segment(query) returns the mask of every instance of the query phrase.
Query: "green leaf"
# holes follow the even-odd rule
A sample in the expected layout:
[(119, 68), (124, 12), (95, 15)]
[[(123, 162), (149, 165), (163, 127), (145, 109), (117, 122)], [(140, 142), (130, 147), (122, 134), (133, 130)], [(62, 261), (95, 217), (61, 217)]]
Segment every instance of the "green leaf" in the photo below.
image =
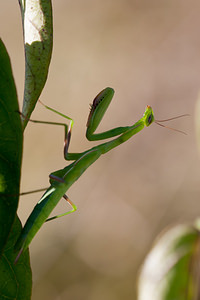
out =
[(31, 289), (31, 272), (29, 260), (28, 250), (22, 256), (19, 263), (15, 266), (14, 263), (17, 254), (14, 249), (15, 242), (21, 231), (21, 225), (19, 220), (16, 216), (16, 212), (18, 204), (21, 165), (23, 136), (18, 104), (16, 90), (9, 57), (3, 42), (0, 39), (0, 252), (1, 256), (0, 265), (0, 299), (13, 299), (26, 300), (30, 299)]
[(20, 260), (15, 266), (14, 262), (16, 258), (16, 253), (13, 249), (16, 241), (21, 231), (21, 225), (19, 220), (16, 216), (16, 219), (14, 225), (5, 249), (0, 262), (0, 278), (4, 280), (0, 280), (0, 299), (3, 300), (11, 299), (20, 300), (27, 300), (31, 298), (32, 275), (31, 274), (29, 256), (28, 250), (20, 256)]
[(23, 129), (27, 124), (28, 120), (33, 110), (45, 84), (47, 78), (49, 66), (51, 58), (53, 42), (52, 12), (52, 7), (51, 0), (19, 0), (21, 11), (23, 24), (25, 52), (25, 81), (24, 96), (23, 107), (22, 112), (24, 117), (23, 120)]
[(200, 269), (199, 271), (200, 253), (200, 238), (199, 231), (196, 227), (187, 225), (178, 225), (164, 233), (156, 242), (146, 259), (142, 268), (138, 284), (138, 300), (192, 300), (199, 299), (200, 292), (199, 281)]
[(0, 39), (0, 254), (1, 254), (6, 242), (14, 220), (18, 204), (21, 163), (22, 151), (22, 130), (16, 91), (15, 85), (10, 64), (10, 60), (3, 42)]

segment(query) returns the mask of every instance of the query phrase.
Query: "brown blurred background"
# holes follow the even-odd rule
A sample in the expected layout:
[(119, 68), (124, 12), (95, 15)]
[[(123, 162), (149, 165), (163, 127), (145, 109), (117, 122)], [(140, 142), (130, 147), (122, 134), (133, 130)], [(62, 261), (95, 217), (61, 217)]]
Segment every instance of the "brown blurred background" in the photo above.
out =
[[(72, 117), (75, 121), (70, 150), (79, 152), (89, 148), (94, 144), (85, 140), (85, 126), (89, 110), (89, 105), (97, 93), (108, 85), (115, 89), (114, 99), (100, 126), (101, 131), (114, 127), (132, 124), (141, 117), (147, 104), (152, 106), (157, 119), (166, 118), (189, 112), (190, 117), (170, 122), (169, 126), (186, 131), (187, 136), (160, 127), (154, 124), (137, 135), (128, 142), (99, 159), (80, 179), (69, 191), (68, 196), (78, 205), (78, 212), (44, 225), (30, 246), (34, 283), (33, 300), (102, 300), (135, 299), (137, 278), (140, 267), (156, 236), (167, 226), (178, 223), (194, 221), (200, 214), (199, 156), (196, 139), (194, 118), (196, 102), (200, 88), (200, 4), (198, 0), (185, 1), (181, 0), (131, 0), (75, 1), (57, 0), (53, 2), (54, 24), (54, 47), (48, 80), (40, 98), (47, 104)], [(63, 167), (67, 164), (63, 157), (63, 129), (29, 123), (25, 133), (23, 168), (21, 190), (25, 191), (48, 186), (48, 173)], [(21, 107), (22, 107), (24, 76), (24, 62), (23, 43), (20, 13), (17, 1), (8, 0), (1, 3), (0, 15), (1, 19), (1, 35), (10, 55)], [(36, 194), (21, 198), (19, 214), (23, 224), (41, 195)], [(60, 120), (58, 116), (46, 110), (39, 103), (31, 118), (45, 120)], [(63, 199), (56, 209), (54, 213), (64, 212), (68, 209)]]

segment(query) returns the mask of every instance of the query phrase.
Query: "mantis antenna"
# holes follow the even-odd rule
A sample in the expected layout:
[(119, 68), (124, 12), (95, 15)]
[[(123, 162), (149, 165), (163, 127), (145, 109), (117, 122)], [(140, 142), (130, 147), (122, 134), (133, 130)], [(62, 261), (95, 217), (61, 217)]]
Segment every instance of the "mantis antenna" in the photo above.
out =
[(155, 120), (155, 123), (158, 125), (171, 130), (187, 135), (187, 133), (183, 131), (173, 128), (170, 127), (165, 125), (161, 124), (160, 123), (169, 121), (180, 118), (188, 116), (191, 116), (188, 114), (184, 114), (174, 117), (162, 120)]

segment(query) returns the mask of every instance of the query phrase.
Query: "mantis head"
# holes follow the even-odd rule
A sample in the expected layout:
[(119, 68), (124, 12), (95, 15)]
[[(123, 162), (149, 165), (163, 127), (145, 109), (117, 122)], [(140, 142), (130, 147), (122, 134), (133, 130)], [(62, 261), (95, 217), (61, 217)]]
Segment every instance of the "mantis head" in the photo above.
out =
[(152, 106), (147, 105), (145, 112), (143, 116), (143, 118), (145, 126), (147, 126), (147, 127), (155, 121), (153, 111), (151, 107)]
[(180, 130), (169, 127), (162, 124), (160, 124), (160, 123), (172, 120), (183, 117), (188, 116), (190, 115), (186, 114), (185, 114), (174, 117), (168, 119), (162, 120), (155, 120), (152, 108), (150, 107), (152, 106), (147, 105), (145, 112), (143, 116), (143, 118), (144, 122), (147, 127), (152, 123), (154, 122), (158, 125), (169, 129), (183, 134), (187, 134), (186, 133)]

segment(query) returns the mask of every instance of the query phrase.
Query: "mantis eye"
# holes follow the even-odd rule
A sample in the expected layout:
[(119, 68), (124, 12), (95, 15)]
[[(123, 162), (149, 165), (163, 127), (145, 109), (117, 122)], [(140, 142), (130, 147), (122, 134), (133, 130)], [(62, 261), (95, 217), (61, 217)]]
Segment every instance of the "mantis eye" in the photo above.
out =
[(152, 117), (153, 117), (151, 113), (148, 117), (148, 124), (150, 125), (152, 123), (153, 119)]

